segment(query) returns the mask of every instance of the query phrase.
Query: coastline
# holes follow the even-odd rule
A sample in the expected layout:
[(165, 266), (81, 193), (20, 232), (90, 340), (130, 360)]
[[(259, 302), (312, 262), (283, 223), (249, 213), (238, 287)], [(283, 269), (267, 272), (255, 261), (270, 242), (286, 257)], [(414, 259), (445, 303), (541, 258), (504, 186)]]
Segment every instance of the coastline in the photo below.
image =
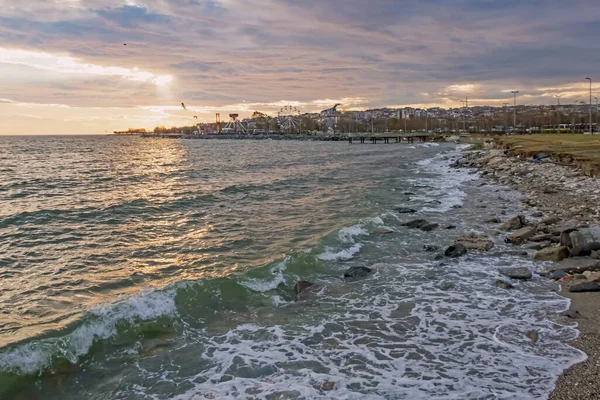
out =
[[(569, 310), (557, 317), (558, 322), (568, 324), (578, 323), (579, 337), (567, 343), (587, 354), (587, 359), (570, 367), (561, 374), (549, 398), (551, 400), (600, 399), (600, 292), (583, 292), (573, 293), (569, 291), (572, 286), (584, 283), (593, 285), (600, 277), (600, 273), (594, 272), (600, 268), (597, 252), (574, 258), (556, 254), (567, 251), (563, 236), (578, 228), (595, 227), (600, 226), (600, 180), (586, 176), (585, 171), (575, 166), (566, 166), (547, 157), (540, 160), (526, 159), (508, 149), (498, 149), (494, 143), (487, 143), (484, 150), (468, 150), (454, 162), (453, 167), (475, 169), (481, 177), (517, 190), (526, 196), (523, 200), (524, 206), (540, 219), (521, 224), (525, 234), (516, 247), (527, 250), (534, 259), (544, 259), (539, 261), (538, 274), (557, 281), (557, 293), (571, 300)], [(575, 271), (564, 267), (569, 262), (578, 264)], [(508, 231), (508, 239), (517, 233)], [(542, 254), (551, 254), (548, 258)]]

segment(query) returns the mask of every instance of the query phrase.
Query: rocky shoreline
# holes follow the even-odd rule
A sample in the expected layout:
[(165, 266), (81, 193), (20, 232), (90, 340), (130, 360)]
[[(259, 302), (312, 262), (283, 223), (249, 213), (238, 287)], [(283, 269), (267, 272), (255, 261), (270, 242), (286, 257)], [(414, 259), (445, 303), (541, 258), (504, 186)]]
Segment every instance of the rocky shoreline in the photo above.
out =
[[(522, 215), (497, 217), (488, 222), (498, 224), (500, 230), (506, 232), (505, 241), (531, 253), (540, 264), (535, 273), (556, 281), (559, 294), (571, 299), (571, 308), (560, 317), (566, 322), (577, 321), (581, 335), (571, 344), (588, 354), (587, 360), (564, 371), (549, 399), (556, 400), (583, 399), (600, 399), (600, 207), (600, 179), (587, 177), (579, 168), (556, 164), (547, 154), (538, 153), (527, 159), (519, 157), (508, 149), (499, 149), (491, 147), (482, 151), (467, 151), (451, 165), (456, 168), (468, 168), (483, 177), (518, 191), (525, 195), (524, 206), (531, 211), (530, 221)], [(509, 279), (531, 279), (533, 272), (525, 268), (511, 268), (500, 272)], [(467, 238), (461, 242), (456, 241), (455, 246), (462, 246), (477, 242), (481, 251), (487, 251), (485, 238)], [(499, 280), (496, 285), (505, 289), (513, 288), (509, 281)], [(531, 330), (527, 335), (532, 341), (537, 342), (539, 333)]]

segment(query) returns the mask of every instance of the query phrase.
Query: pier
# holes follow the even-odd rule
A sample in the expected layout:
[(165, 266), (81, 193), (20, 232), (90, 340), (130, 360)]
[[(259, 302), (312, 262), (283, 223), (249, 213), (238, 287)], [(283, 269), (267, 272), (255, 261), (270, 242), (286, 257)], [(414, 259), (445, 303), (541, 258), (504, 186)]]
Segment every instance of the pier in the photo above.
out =
[(408, 143), (421, 142), (431, 142), (444, 141), (449, 135), (426, 133), (412, 133), (388, 135), (384, 136), (374, 135), (360, 135), (348, 136), (348, 142), (351, 144), (356, 142), (359, 143), (364, 144), (369, 142), (376, 145), (378, 142), (386, 144), (393, 143), (400, 143), (404, 141)]

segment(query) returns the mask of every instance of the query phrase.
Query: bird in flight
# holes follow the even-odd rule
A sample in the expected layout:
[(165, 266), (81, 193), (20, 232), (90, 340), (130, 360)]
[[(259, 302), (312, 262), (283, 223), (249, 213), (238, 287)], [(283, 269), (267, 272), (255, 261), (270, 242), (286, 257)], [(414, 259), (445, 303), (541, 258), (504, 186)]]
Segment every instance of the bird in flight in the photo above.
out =
[(183, 108), (183, 109), (187, 111), (187, 109), (184, 103), (182, 101), (181, 105)]
[(124, 43), (124, 47), (125, 46), (128, 44)]
[(192, 117), (195, 119), (198, 119), (198, 117), (196, 116)]

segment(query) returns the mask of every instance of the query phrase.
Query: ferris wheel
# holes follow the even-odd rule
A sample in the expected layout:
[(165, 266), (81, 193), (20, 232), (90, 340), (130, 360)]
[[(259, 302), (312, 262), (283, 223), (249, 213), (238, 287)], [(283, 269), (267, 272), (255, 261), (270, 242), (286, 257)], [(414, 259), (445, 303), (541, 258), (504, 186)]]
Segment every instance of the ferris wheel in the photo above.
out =
[(300, 131), (300, 111), (296, 106), (286, 105), (280, 109), (278, 113), (278, 117), (279, 123), (284, 132), (289, 132)]

